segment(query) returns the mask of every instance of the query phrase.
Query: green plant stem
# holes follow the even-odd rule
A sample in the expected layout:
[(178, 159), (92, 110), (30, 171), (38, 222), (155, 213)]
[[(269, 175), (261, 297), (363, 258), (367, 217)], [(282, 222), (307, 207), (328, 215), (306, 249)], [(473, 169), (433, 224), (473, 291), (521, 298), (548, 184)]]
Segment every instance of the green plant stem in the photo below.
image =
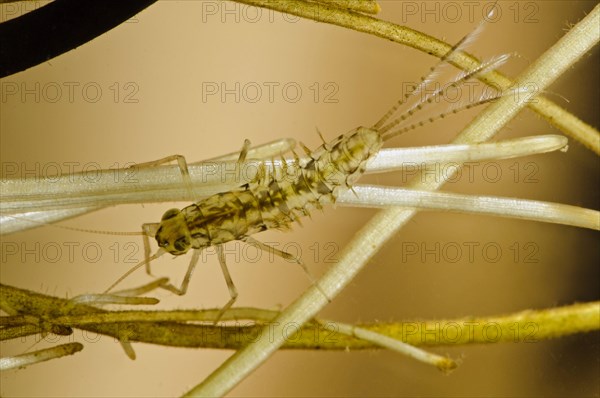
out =
[[(28, 323), (36, 319), (41, 324), (52, 325), (54, 329), (76, 328), (117, 338), (125, 337), (130, 341), (180, 347), (202, 348), (240, 349), (255, 340), (262, 332), (264, 324), (277, 316), (279, 312), (250, 308), (239, 308), (228, 311), (223, 318), (228, 320), (235, 319), (246, 321), (222, 326), (189, 322), (214, 320), (219, 310), (129, 311), (108, 311), (62, 299), (0, 284), (0, 306), (3, 310), (22, 315), (3, 317), (2, 325), (13, 325), (0, 328), (0, 338), (4, 340), (39, 333), (50, 328)], [(501, 316), (436, 320), (418, 320), (356, 325), (361, 328), (417, 346), (433, 346), (498, 343), (505, 342), (532, 342), (600, 329), (600, 302), (592, 302), (542, 310), (529, 310)], [(295, 325), (289, 325), (288, 335), (282, 348), (332, 350), (379, 348), (376, 344), (338, 332), (339, 326), (334, 322), (311, 321), (300, 328)], [(14, 333), (20, 329), (23, 333)], [(23, 322), (18, 326), (13, 324)]]
[(377, 14), (381, 9), (375, 0), (308, 0), (317, 3), (328, 4), (334, 7), (344, 9), (353, 10), (353, 11), (371, 14)]
[[(441, 58), (451, 50), (451, 45), (435, 38), (409, 28), (349, 10), (341, 9), (328, 4), (311, 2), (300, 0), (233, 0), (238, 2), (294, 15), (304, 18), (335, 25), (369, 34), (402, 44)], [(542, 96), (537, 96), (535, 101), (529, 102), (528, 107), (536, 112), (554, 126), (567, 135), (578, 141), (591, 150), (600, 155), (600, 133), (594, 128), (560, 107), (553, 102)], [(478, 76), (479, 80), (493, 87), (505, 90), (514, 85), (513, 81), (506, 76), (496, 71), (492, 71)], [(481, 63), (475, 56), (462, 52), (458, 52), (453, 55), (449, 61), (453, 65), (466, 71), (473, 69)]]

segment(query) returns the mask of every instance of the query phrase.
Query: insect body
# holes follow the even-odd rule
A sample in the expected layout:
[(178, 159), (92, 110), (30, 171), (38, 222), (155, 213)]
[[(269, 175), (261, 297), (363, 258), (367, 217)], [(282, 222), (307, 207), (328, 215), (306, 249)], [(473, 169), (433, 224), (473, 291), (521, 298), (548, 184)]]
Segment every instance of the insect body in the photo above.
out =
[(320, 208), (323, 204), (334, 203), (339, 188), (349, 188), (364, 172), (367, 160), (379, 151), (383, 144), (381, 136), (376, 130), (360, 127), (309, 153), (310, 160), (304, 164), (296, 160), (281, 179), (276, 176), (266, 177), (264, 172), (254, 181), (237, 190), (216, 194), (182, 209), (171, 209), (164, 213), (155, 236), (159, 246), (173, 255), (185, 254), (190, 248), (201, 249), (235, 240), (243, 240), (253, 234), (269, 229), (289, 229), (292, 223), (297, 221), (300, 216), (308, 215), (313, 208)]
[[(382, 135), (376, 129), (359, 127), (312, 151), (306, 150), (310, 160), (302, 161), (297, 158), (289, 167), (284, 161), (285, 175), (267, 174), (263, 165), (255, 179), (236, 190), (216, 194), (181, 209), (169, 209), (162, 215), (161, 223), (143, 224), (146, 260), (133, 268), (110, 287), (107, 292), (139, 266), (146, 264), (149, 273), (149, 262), (166, 252), (178, 256), (194, 248), (194, 254), (180, 288), (168, 283), (160, 286), (179, 295), (185, 294), (201, 250), (211, 246), (216, 247), (220, 263), (232, 298), (221, 310), (217, 319), (231, 306), (237, 297), (237, 292), (226, 265), (222, 245), (233, 240), (239, 240), (255, 245), (262, 250), (270, 251), (284, 258), (293, 260), (300, 264), (314, 284), (314, 280), (300, 259), (255, 240), (251, 235), (269, 229), (290, 229), (292, 224), (299, 221), (299, 217), (309, 215), (312, 209), (321, 208), (325, 204), (334, 203), (340, 188), (349, 188), (365, 171), (367, 161), (380, 150), (383, 144)], [(191, 187), (187, 165), (182, 157), (176, 156), (163, 159), (159, 162), (178, 159), (185, 182)], [(156, 254), (150, 257), (148, 236), (154, 236), (160, 248)], [(247, 140), (238, 162), (244, 161), (249, 144)]]
[[(301, 160), (296, 156), (290, 166), (283, 160), (283, 175), (268, 174), (263, 163), (255, 179), (235, 190), (213, 195), (182, 209), (171, 209), (165, 212), (160, 223), (143, 224), (146, 259), (116, 281), (107, 291), (111, 289), (134, 270), (145, 264), (149, 273), (149, 262), (163, 254), (183, 255), (193, 248), (194, 253), (180, 288), (166, 282), (161, 287), (180, 295), (185, 294), (191, 276), (198, 261), (200, 252), (208, 247), (215, 246), (229, 290), (231, 299), (221, 310), (220, 315), (233, 304), (237, 296), (237, 291), (227, 269), (222, 245), (231, 241), (240, 240), (299, 263), (312, 280), (305, 265), (290, 254), (275, 249), (252, 238), (253, 234), (270, 229), (288, 229), (303, 216), (309, 215), (311, 210), (321, 208), (325, 204), (334, 203), (341, 189), (352, 189), (352, 185), (365, 171), (367, 162), (382, 148), (384, 141), (395, 136), (464, 109), (489, 102), (497, 97), (483, 98), (467, 105), (406, 126), (402, 124), (438, 96), (444, 96), (448, 88), (454, 88), (480, 73), (493, 69), (507, 60), (506, 56), (496, 58), (468, 72), (458, 76), (451, 84), (422, 98), (418, 98), (440, 65), (446, 65), (446, 60), (455, 52), (463, 48), (476, 31), (465, 37), (449, 51), (412, 92), (400, 100), (372, 127), (359, 127), (327, 143), (312, 151), (303, 146), (309, 159)], [(189, 190), (193, 192), (191, 181), (185, 160), (182, 156), (176, 155), (141, 166), (154, 165), (177, 159), (184, 180)], [(416, 103), (394, 120), (388, 121), (392, 116), (410, 97), (417, 98)], [(149, 236), (154, 236), (160, 248), (156, 254), (150, 257)], [(247, 140), (237, 163), (244, 162), (249, 145)]]

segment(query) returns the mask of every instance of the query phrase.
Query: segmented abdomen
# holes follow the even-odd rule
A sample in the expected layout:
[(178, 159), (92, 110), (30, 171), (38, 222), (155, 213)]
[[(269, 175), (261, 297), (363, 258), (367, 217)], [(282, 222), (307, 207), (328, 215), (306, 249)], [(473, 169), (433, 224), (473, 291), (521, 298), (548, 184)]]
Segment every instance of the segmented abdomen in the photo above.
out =
[(349, 188), (364, 172), (368, 160), (384, 145), (380, 135), (376, 130), (359, 127), (312, 151), (309, 160), (288, 166), (285, 175), (260, 176), (243, 189), (217, 194), (183, 209), (192, 237), (195, 231), (202, 231), (209, 236), (209, 245), (240, 239), (251, 234), (273, 228), (280, 229), (287, 229), (301, 216), (308, 215), (313, 208), (321, 208), (323, 204), (334, 203), (340, 188)]

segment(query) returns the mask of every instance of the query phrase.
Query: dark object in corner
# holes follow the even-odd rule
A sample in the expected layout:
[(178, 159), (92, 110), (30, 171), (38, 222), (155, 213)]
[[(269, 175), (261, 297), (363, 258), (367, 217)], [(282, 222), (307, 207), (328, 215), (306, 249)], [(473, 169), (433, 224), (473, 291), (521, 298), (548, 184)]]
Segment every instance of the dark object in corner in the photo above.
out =
[(56, 0), (47, 5), (0, 24), (0, 78), (22, 71), (60, 55), (85, 43), (119, 25), (156, 1), (157, 0), (129, 0), (123, 1), (91, 0)]

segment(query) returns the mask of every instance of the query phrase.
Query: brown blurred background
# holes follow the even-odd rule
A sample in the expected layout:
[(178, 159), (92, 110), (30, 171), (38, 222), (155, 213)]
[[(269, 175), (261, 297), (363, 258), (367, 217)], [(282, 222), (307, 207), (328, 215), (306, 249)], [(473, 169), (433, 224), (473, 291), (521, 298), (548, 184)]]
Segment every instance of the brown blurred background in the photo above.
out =
[[(246, 137), (256, 144), (290, 136), (314, 148), (320, 143), (315, 126), (329, 139), (360, 125), (372, 125), (401, 94), (405, 84), (418, 80), (436, 61), (433, 57), (375, 37), (229, 2), (205, 1), (166, 1), (155, 4), (125, 24), (67, 54), (0, 81), (3, 87), (0, 117), (2, 163), (35, 170), (42, 178), (71, 163), (77, 170), (148, 161), (179, 152), (191, 162), (238, 150)], [(319, 316), (348, 323), (493, 315), (598, 299), (598, 233), (569, 227), (469, 215), (422, 213), (416, 217)], [(464, 361), (451, 376), (390, 352), (279, 352), (233, 391), (231, 396), (598, 396), (598, 332), (543, 342), (432, 349)], [(84, 342), (85, 350), (75, 356), (1, 374), (2, 396), (171, 396), (181, 394), (216, 368), (232, 352), (176, 349), (134, 344), (139, 359), (130, 362), (114, 340), (75, 333), (74, 340)], [(39, 256), (19, 254), (2, 260), (1, 282), (63, 297), (103, 290), (129, 267), (125, 257), (141, 244), (138, 239), (84, 234), (47, 227), (12, 235), (3, 240), (37, 252)], [(572, 141), (568, 152), (478, 165), (467, 175), (444, 188), (449, 191), (539, 199), (598, 209), (598, 158)], [(595, 1), (501, 1), (500, 21), (488, 25), (470, 51), (482, 58), (505, 53), (517, 54), (502, 70), (515, 77), (594, 7)], [(304, 260), (317, 276), (327, 268), (325, 257), (331, 247), (341, 248), (375, 211), (360, 209), (328, 209), (289, 233), (270, 231), (256, 237), (266, 242), (277, 242), (291, 251), (300, 247)], [(232, 253), (227, 259), (240, 296), (236, 305), (278, 309), (291, 303), (309, 284), (300, 270), (283, 261), (238, 261)], [(455, 43), (482, 19), (482, 7), (468, 2), (383, 2), (380, 17)], [(598, 127), (598, 52), (597, 47), (549, 89), (554, 100), (587, 122)], [(187, 295), (179, 298), (160, 291), (161, 308), (221, 307), (228, 299), (227, 290), (214, 254), (196, 270)], [(111, 208), (65, 223), (82, 228), (135, 232), (143, 222), (158, 221), (168, 204)], [(474, 111), (397, 138), (388, 146), (413, 146), (447, 142), (479, 111)], [(523, 111), (498, 138), (554, 133), (558, 132), (530, 111)], [(154, 266), (155, 274), (181, 279), (189, 262), (189, 258), (163, 259)], [(405, 173), (365, 177), (371, 184), (402, 185)], [(21, 353), (35, 342), (33, 338), (1, 345), (3, 356)], [(33, 2), (2, 5), (3, 21), (32, 8)], [(148, 280), (141, 270), (126, 281), (131, 287)], [(497, 260), (482, 248), (501, 248)], [(69, 341), (64, 338), (38, 344), (36, 348)], [(465, 249), (457, 258), (449, 251), (453, 246)], [(476, 245), (473, 259), (467, 254), (467, 245)], [(232, 90), (235, 94), (220, 96), (222, 88)], [(7, 87), (18, 87), (18, 93), (8, 95)], [(23, 98), (23, 86), (32, 91)], [(413, 256), (405, 250), (419, 248)], [(71, 259), (68, 246), (75, 248)]]

